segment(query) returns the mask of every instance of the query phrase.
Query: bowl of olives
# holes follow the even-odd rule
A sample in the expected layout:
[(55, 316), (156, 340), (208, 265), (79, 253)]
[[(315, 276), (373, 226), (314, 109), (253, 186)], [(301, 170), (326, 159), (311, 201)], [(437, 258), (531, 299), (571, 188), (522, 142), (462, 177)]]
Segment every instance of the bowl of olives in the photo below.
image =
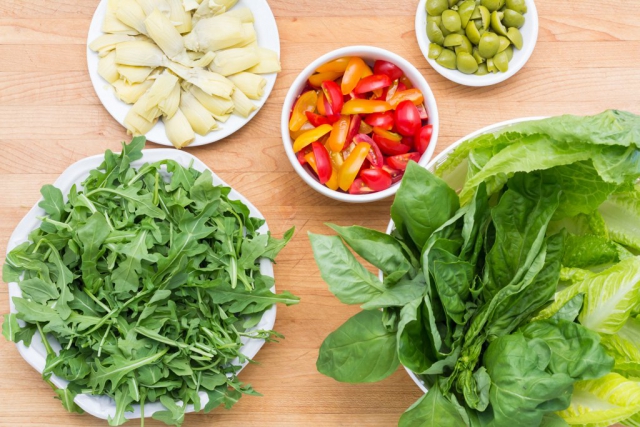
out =
[(415, 25), (417, 39), (423, 54), (432, 67), (445, 78), (460, 84), (470, 86), (487, 86), (499, 83), (511, 77), (525, 65), (534, 50), (538, 35), (538, 17), (536, 7), (533, 0), (421, 0), (418, 6)]

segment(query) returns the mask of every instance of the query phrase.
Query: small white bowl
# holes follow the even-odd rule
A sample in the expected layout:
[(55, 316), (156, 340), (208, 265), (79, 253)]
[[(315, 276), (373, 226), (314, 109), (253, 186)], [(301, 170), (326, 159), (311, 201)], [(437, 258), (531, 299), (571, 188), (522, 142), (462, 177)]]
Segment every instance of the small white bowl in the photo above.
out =
[[(438, 166), (447, 160), (447, 159), (463, 142), (481, 135), (498, 131), (504, 128), (520, 122), (538, 120), (546, 117), (528, 117), (509, 120), (491, 125), (474, 132), (460, 139), (448, 147), (425, 166), (426, 169), (433, 173)], [(463, 186), (465, 173), (452, 173), (443, 178), (452, 188), (457, 190)], [(411, 378), (424, 393), (428, 393), (428, 389), (423, 380), (416, 374), (406, 367), (405, 369)], [(390, 221), (386, 231), (389, 235), (395, 228), (394, 222)], [(466, 168), (466, 161), (459, 165), (455, 170)], [(379, 276), (382, 281), (382, 272), (379, 270)]]
[(514, 49), (514, 54), (512, 59), (509, 63), (509, 67), (508, 71), (504, 73), (500, 72), (494, 74), (490, 73), (483, 76), (465, 74), (457, 70), (452, 70), (439, 65), (435, 60), (428, 57), (428, 52), (430, 41), (427, 36), (426, 29), (427, 18), (426, 5), (427, 0), (420, 0), (416, 13), (415, 26), (416, 36), (421, 50), (425, 58), (434, 69), (444, 77), (456, 83), (468, 86), (480, 87), (493, 85), (502, 82), (506, 80), (518, 72), (526, 63), (532, 54), (537, 42), (539, 25), (537, 9), (533, 0), (525, 0), (528, 10), (525, 16), (525, 23), (520, 30), (522, 34), (524, 43), (522, 49)]
[(281, 130), (284, 147), (287, 155), (294, 168), (301, 178), (316, 191), (328, 197), (339, 201), (355, 203), (364, 203), (380, 200), (393, 195), (397, 192), (400, 182), (395, 183), (389, 188), (383, 191), (360, 195), (354, 195), (333, 190), (320, 183), (317, 179), (301, 166), (293, 150), (293, 142), (290, 136), (288, 128), (291, 110), (298, 96), (305, 86), (309, 77), (313, 74), (318, 67), (332, 60), (343, 57), (358, 56), (372, 65), (375, 60), (383, 60), (393, 63), (403, 70), (406, 76), (416, 88), (420, 90), (424, 97), (424, 102), (429, 118), (427, 122), (433, 126), (433, 132), (430, 144), (418, 163), (424, 166), (428, 163), (432, 156), (437, 143), (439, 124), (438, 112), (434, 96), (428, 84), (417, 68), (395, 53), (374, 46), (349, 46), (332, 51), (320, 57), (310, 64), (300, 73), (291, 86), (285, 99), (281, 117)]
[[(145, 164), (167, 159), (171, 159), (186, 167), (190, 165), (198, 171), (211, 170), (214, 185), (229, 186), (198, 158), (186, 152), (172, 149), (153, 149), (142, 151), (142, 158), (130, 164), (137, 169)], [(65, 170), (53, 184), (66, 196), (73, 185), (81, 187), (81, 183), (87, 178), (90, 171), (97, 168), (104, 160), (104, 155), (96, 155), (78, 161)], [(78, 394), (74, 399), (75, 403), (86, 412), (96, 417), (103, 419), (114, 417), (116, 409), (115, 402), (112, 398), (105, 395)], [(7, 253), (20, 244), (29, 240), (29, 233), (40, 226), (41, 222), (38, 218), (46, 216), (45, 211), (36, 203), (16, 227), (8, 242)], [(16, 344), (18, 351), (28, 364), (42, 374), (45, 367), (47, 354), (40, 334), (36, 332), (29, 348), (22, 341)], [(240, 350), (248, 359), (253, 359), (265, 342), (261, 339), (252, 339), (241, 337), (243, 345)], [(276, 317), (276, 306), (274, 305), (265, 311), (260, 321), (252, 330), (264, 329), (269, 330), (273, 329)], [(242, 201), (249, 209), (252, 217), (265, 219), (259, 210), (237, 191), (231, 189), (229, 199)], [(10, 313), (17, 313), (11, 298), (23, 296), (21, 290), (16, 282), (10, 282), (8, 286), (9, 293)], [(264, 275), (273, 277), (273, 263), (265, 258), (260, 258), (260, 272)], [(165, 410), (164, 406), (159, 402), (145, 404), (145, 417), (151, 417), (155, 412)], [(133, 404), (132, 409), (124, 414), (127, 419), (141, 418), (140, 404)], [(69, 382), (54, 375), (50, 379), (57, 388), (66, 388)], [(60, 344), (50, 336), (48, 342), (56, 351), (60, 351)], [(208, 394), (199, 392), (202, 408), (208, 401)], [(266, 223), (256, 231), (260, 234), (266, 234), (269, 229)], [(238, 374), (248, 362), (241, 363), (237, 358), (232, 363), (240, 368)], [(187, 406), (186, 412), (194, 412), (193, 404)], [(275, 293), (275, 285), (270, 289)]]

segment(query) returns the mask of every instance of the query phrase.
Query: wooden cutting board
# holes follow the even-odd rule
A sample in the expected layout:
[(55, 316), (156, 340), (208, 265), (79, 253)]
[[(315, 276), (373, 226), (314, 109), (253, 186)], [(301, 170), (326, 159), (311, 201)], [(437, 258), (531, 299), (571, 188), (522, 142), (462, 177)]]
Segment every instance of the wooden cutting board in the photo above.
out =
[[(209, 146), (189, 149), (261, 210), (277, 236), (295, 224), (298, 233), (281, 255), (275, 268), (277, 286), (302, 297), (301, 305), (278, 309), (276, 328), (287, 337), (279, 344), (267, 344), (257, 356), (258, 365), (249, 366), (241, 373), (241, 379), (252, 384), (265, 397), (244, 397), (232, 411), (217, 410), (211, 415), (187, 415), (185, 426), (394, 426), (400, 414), (420, 396), (420, 392), (402, 369), (385, 381), (368, 385), (344, 385), (316, 373), (315, 362), (322, 339), (358, 309), (341, 305), (318, 276), (306, 232), (329, 233), (322, 223), (353, 224), (384, 230), (388, 222), (390, 200), (364, 205), (350, 205), (329, 200), (312, 191), (295, 173), (284, 155), (279, 129), (280, 108), (288, 88), (300, 71), (318, 56), (339, 47), (360, 44), (375, 45), (398, 53), (420, 68), (433, 90), (439, 107), (441, 126), (436, 154), (461, 137), (488, 124), (519, 117), (564, 114), (593, 114), (612, 107), (640, 113), (640, 10), (634, 0), (539, 0), (540, 32), (537, 47), (525, 68), (505, 83), (487, 88), (470, 88), (451, 83), (431, 69), (419, 50), (414, 33), (414, 15), (418, 0), (390, 2), (386, 0), (269, 0), (280, 29), (283, 69), (271, 96), (254, 121), (228, 139)], [(104, 109), (93, 91), (86, 69), (86, 34), (98, 0), (1, 0), (0, 5), (0, 237), (0, 256), (3, 260), (7, 240), (20, 219), (38, 199), (41, 185), (52, 182), (68, 165), (84, 157), (119, 148), (119, 142), (129, 137)], [(13, 345), (0, 338), (0, 426), (106, 426), (106, 422), (87, 415), (68, 415), (38, 374), (24, 362)], [(8, 310), (7, 288), (0, 285), (0, 313)], [(159, 422), (147, 421), (146, 426), (160, 426)]]

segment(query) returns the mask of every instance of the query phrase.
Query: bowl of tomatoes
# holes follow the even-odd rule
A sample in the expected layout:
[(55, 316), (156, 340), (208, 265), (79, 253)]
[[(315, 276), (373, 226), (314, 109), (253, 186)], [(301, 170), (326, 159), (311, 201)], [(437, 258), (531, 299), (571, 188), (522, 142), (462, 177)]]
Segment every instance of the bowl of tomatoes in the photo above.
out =
[(397, 191), (408, 162), (413, 161), (425, 166), (432, 157), (437, 142), (439, 122), (435, 98), (425, 79), (414, 66), (398, 55), (380, 48), (368, 46), (353, 46), (335, 50), (320, 57), (304, 69), (291, 86), (286, 96), (281, 117), (281, 129), (284, 147), (291, 164), (302, 179), (315, 190), (328, 197), (345, 202), (364, 203), (383, 199), (392, 195)]

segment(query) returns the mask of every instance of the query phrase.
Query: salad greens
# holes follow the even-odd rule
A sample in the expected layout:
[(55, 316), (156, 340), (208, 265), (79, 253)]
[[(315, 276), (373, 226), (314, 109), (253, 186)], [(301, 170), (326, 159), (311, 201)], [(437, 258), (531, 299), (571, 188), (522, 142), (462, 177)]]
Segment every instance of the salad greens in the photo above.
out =
[[(3, 281), (18, 283), (23, 296), (12, 298), (17, 312), (5, 315), (1, 333), (9, 340), (29, 346), (36, 331), (60, 345), (56, 347), (43, 339), (47, 354), (43, 376), (68, 411), (83, 412), (72, 400), (81, 393), (114, 397), (117, 409), (109, 425), (122, 425), (132, 404), (140, 403), (144, 424), (144, 403), (161, 402), (165, 408), (152, 416), (171, 425), (181, 426), (188, 403), (207, 412), (220, 405), (230, 408), (244, 394), (259, 395), (250, 386), (239, 381), (236, 374), (243, 362), (250, 361), (241, 351), (247, 339), (275, 340), (283, 337), (275, 331), (255, 329), (266, 310), (276, 303), (296, 304), (300, 299), (286, 291), (276, 294), (271, 291), (275, 281), (260, 272), (259, 258), (273, 259), (293, 236), (293, 229), (286, 232), (282, 240), (257, 232), (265, 220), (251, 217), (247, 205), (229, 198), (230, 187), (213, 186), (211, 171), (201, 172), (168, 159), (134, 169), (130, 163), (141, 158), (145, 139), (137, 136), (118, 154), (106, 151), (104, 162), (87, 177), (80, 189), (73, 185), (65, 203), (62, 192), (52, 185), (43, 186), (40, 207), (46, 210), (40, 228), (29, 234), (29, 240), (8, 253), (3, 269)], [(69, 382), (66, 388), (57, 390), (50, 380), (51, 374)]]
[[(310, 235), (315, 259), (330, 290), (344, 303), (360, 305), (363, 310), (327, 337), (319, 352), (318, 371), (345, 383), (382, 380), (402, 364), (421, 378), (430, 390), (400, 417), (399, 426), (467, 427), (608, 426), (619, 422), (626, 426), (640, 426), (640, 234), (640, 117), (626, 112), (608, 111), (592, 117), (565, 116), (520, 123), (465, 141), (432, 173), (410, 162), (390, 211), (395, 227), (390, 236), (371, 230), (330, 225), (339, 236)], [(352, 255), (347, 246), (382, 272), (380, 280)]]

